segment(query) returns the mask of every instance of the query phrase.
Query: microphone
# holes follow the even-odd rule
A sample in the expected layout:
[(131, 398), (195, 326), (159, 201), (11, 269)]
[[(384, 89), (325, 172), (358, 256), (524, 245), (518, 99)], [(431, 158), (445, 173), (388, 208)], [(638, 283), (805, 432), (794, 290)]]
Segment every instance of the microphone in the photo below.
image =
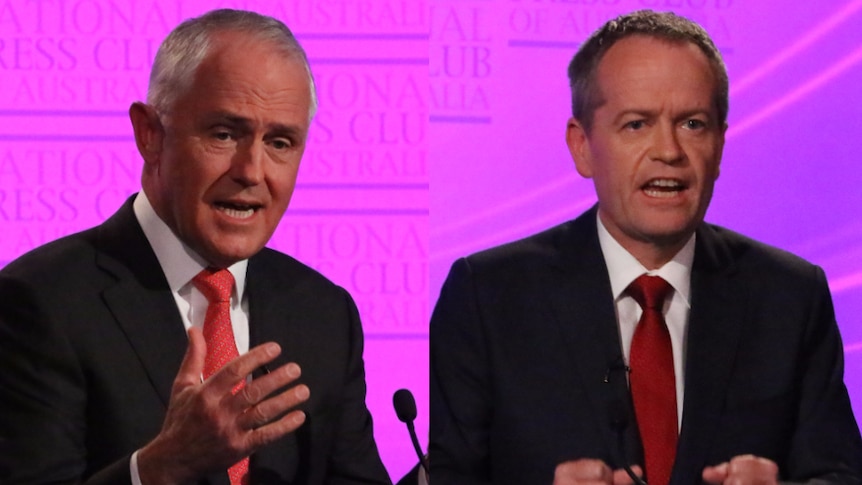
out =
[(427, 459), (422, 452), (416, 435), (413, 421), (414, 421), (417, 415), (417, 410), (414, 397), (409, 389), (398, 389), (393, 396), (393, 404), (398, 419), (406, 424), (412, 443), (420, 463), (426, 474), (430, 476)]
[(637, 476), (631, 468), (626, 458), (625, 437), (625, 431), (628, 425), (628, 417), (620, 402), (616, 401), (609, 406), (610, 412), (610, 416), (609, 423), (611, 427), (617, 434), (617, 445), (621, 460), (624, 469), (635, 485), (647, 485), (647, 482)]

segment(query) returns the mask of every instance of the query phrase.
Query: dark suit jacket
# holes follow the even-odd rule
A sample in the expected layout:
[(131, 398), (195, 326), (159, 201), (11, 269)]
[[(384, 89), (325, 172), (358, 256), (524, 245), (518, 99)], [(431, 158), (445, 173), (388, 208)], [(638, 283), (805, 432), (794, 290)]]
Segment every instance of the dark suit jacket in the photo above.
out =
[[(431, 322), (431, 404), (430, 461), (435, 484), (551, 484), (556, 464), (579, 458), (599, 458), (614, 468), (621, 468), (623, 448), (629, 463), (643, 463), (627, 385), (609, 279), (597, 236), (595, 207), (577, 219), (531, 237), (459, 260), (454, 264), (437, 303)], [(682, 427), (671, 484), (682, 485), (700, 484), (702, 468), (748, 452), (776, 461), (783, 480), (807, 480), (817, 477), (844, 484), (862, 482), (862, 445), (843, 381), (843, 352), (823, 270), (787, 253), (757, 243), (719, 227), (703, 224), (697, 232), (685, 366), (685, 396)]]
[[(1, 483), (76, 482), (130, 484), (129, 455), (154, 437), (160, 430), (174, 378), (188, 344), (183, 325), (161, 268), (134, 216), (130, 201), (101, 226), (43, 246), (9, 264), (0, 274), (0, 442), (6, 443), (0, 457)], [(373, 442), (371, 417), (366, 409), (362, 330), (356, 309), (350, 295), (317, 273), (289, 257), (266, 248), (249, 260), (247, 279), (251, 345), (274, 340), (282, 346), (282, 354), (272, 368), (292, 360), (302, 366), (302, 380), (311, 390), (310, 400), (302, 406), (308, 417), (306, 423), (296, 432), (252, 455), (250, 470), (253, 484), (305, 484), (390, 483)], [(217, 472), (204, 483), (227, 483), (227, 472)]]

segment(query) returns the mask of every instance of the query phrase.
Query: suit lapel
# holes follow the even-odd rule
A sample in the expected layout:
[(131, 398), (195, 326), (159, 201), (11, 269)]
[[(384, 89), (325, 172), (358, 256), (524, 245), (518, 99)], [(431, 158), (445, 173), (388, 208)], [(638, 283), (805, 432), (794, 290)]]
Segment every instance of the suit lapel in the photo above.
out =
[[(290, 307), (297, 304), (297, 298), (291, 298), (293, 286), (297, 284), (297, 277), (277, 271), (267, 259), (268, 250), (265, 249), (249, 260), (246, 284), (250, 314), (249, 319), (250, 348), (272, 340), (280, 344), (282, 351), (278, 358), (265, 367), (271, 371), (289, 362), (304, 360), (300, 357), (305, 350), (300, 343), (314, 341), (303, 334), (303, 326), (296, 324), (292, 317), (298, 309)], [(307, 451), (310, 447), (298, 447), (297, 440), (310, 440), (307, 422), (303, 427), (281, 439), (257, 451), (251, 458), (251, 468), (252, 480), (257, 483), (268, 483), (279, 480), (277, 476), (294, 476), (301, 482), (301, 477), (294, 474), (302, 474), (306, 470), (297, 470), (298, 464), (311, 462), (309, 457), (297, 457), (297, 451)], [(259, 377), (263, 371), (255, 371), (254, 377)]]
[(290, 296), (292, 286), (296, 284), (295, 278), (289, 274), (278, 274), (266, 260), (265, 250), (249, 259), (246, 287), (248, 297), (250, 317), (250, 346), (254, 346), (270, 341), (277, 341), (282, 346), (282, 353), (272, 365), (266, 366), (271, 370), (294, 359), (303, 348), (298, 343), (305, 341), (302, 326), (294, 324), (292, 317), (295, 308), (291, 308), (291, 304), (295, 305)]
[(560, 266), (547, 287), (555, 289), (549, 293), (550, 305), (562, 340), (570, 350), (571, 367), (576, 370), (588, 397), (591, 410), (602, 430), (608, 456), (620, 459), (619, 433), (625, 433), (627, 441), (628, 461), (640, 451), (634, 447), (636, 442), (625, 370), (609, 277), (597, 236), (595, 207), (571, 223), (557, 245), (561, 253)]
[(97, 265), (116, 278), (116, 284), (105, 289), (103, 296), (108, 307), (125, 333), (150, 378), (152, 384), (166, 407), (170, 399), (171, 387), (187, 346), (187, 340), (183, 324), (165, 278), (157, 260), (134, 216), (132, 205), (133, 198), (128, 200), (120, 210), (99, 228)]
[(748, 306), (747, 297), (744, 286), (734, 280), (735, 269), (730, 250), (713, 228), (706, 224), (698, 230), (691, 286), (692, 291), (687, 342), (684, 409), (682, 426), (672, 483), (683, 484), (698, 483), (711, 446), (711, 441), (716, 434), (728, 384), (736, 354)]

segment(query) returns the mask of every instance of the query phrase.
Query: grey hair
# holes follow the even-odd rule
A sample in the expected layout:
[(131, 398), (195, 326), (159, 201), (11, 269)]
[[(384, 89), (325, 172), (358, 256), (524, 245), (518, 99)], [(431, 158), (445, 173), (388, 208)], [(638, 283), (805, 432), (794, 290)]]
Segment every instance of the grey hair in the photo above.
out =
[(574, 117), (579, 120), (588, 132), (591, 126), (595, 110), (604, 102), (595, 78), (599, 63), (610, 48), (621, 39), (635, 35), (644, 35), (675, 43), (691, 43), (697, 46), (706, 56), (712, 68), (716, 82), (716, 91), (713, 98), (721, 126), (726, 123), (729, 107), (729, 82), (725, 64), (718, 50), (706, 31), (695, 22), (670, 12), (656, 12), (649, 10), (639, 10), (610, 20), (588, 38), (575, 55), (569, 65), (568, 72), (571, 90), (572, 112)]
[(190, 88), (196, 71), (212, 46), (212, 36), (216, 33), (226, 31), (235, 31), (249, 34), (259, 41), (272, 43), (285, 57), (301, 60), (308, 76), (311, 95), (309, 114), (309, 121), (317, 111), (318, 103), (314, 79), (310, 69), (306, 53), (290, 30), (283, 22), (271, 17), (252, 12), (228, 9), (219, 9), (185, 21), (175, 28), (161, 44), (156, 55), (150, 77), (146, 102), (161, 112), (168, 112), (180, 95)]

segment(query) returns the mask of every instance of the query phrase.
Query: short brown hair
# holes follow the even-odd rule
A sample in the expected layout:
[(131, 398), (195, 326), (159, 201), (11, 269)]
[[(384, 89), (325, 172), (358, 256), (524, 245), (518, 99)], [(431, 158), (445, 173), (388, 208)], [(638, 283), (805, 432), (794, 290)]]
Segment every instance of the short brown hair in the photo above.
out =
[(677, 43), (691, 43), (697, 46), (707, 57), (714, 72), (716, 83), (714, 102), (721, 126), (726, 123), (729, 106), (729, 85), (726, 67), (718, 50), (706, 31), (695, 22), (670, 12), (656, 12), (649, 10), (640, 10), (611, 19), (590, 36), (574, 56), (568, 68), (571, 91), (572, 115), (581, 122), (587, 131), (591, 126), (594, 112), (604, 102), (596, 82), (596, 74), (598, 65), (611, 46), (620, 40), (635, 35), (643, 35)]

